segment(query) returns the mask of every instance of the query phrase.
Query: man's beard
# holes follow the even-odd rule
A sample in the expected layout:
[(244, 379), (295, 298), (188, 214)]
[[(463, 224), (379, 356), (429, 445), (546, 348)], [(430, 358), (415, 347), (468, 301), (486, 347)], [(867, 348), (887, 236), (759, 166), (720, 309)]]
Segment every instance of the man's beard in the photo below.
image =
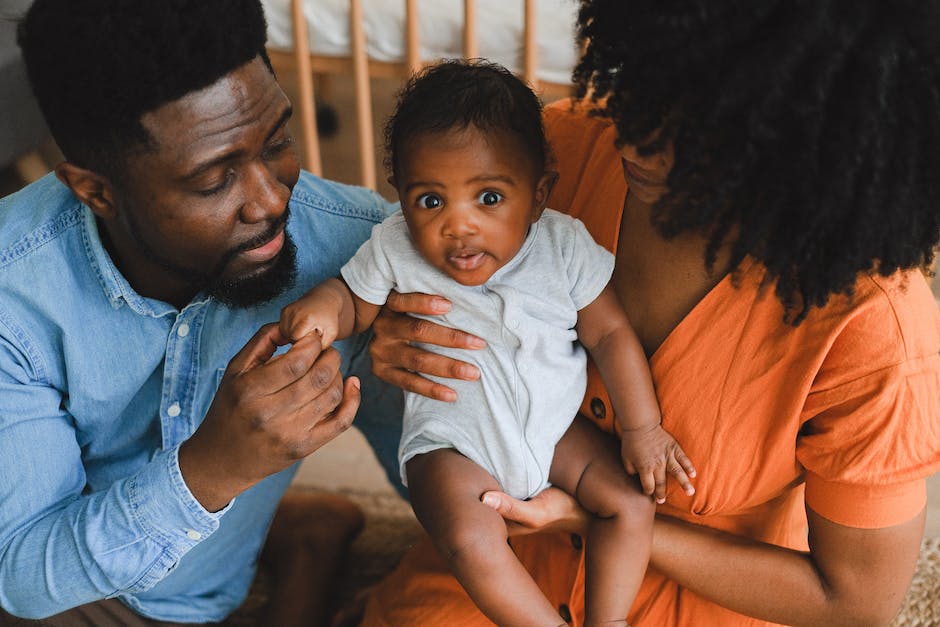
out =
[[(129, 230), (143, 255), (152, 262), (190, 285), (197, 292), (201, 291), (225, 305), (235, 308), (247, 308), (267, 303), (294, 285), (296, 277), (296, 246), (286, 229), (286, 223), (289, 216), (288, 207), (277, 222), (272, 224), (265, 234), (226, 253), (213, 270), (209, 273), (179, 265), (160, 256), (144, 239), (135, 220), (129, 215)], [(221, 275), (232, 259), (245, 250), (252, 249), (273, 239), (282, 226), (284, 226), (284, 243), (272, 266), (260, 272), (243, 277), (226, 279)]]
[(237, 308), (247, 308), (268, 302), (293, 286), (297, 275), (296, 260), (296, 245), (285, 230), (283, 246), (272, 266), (262, 272), (247, 277), (225, 280), (218, 276), (203, 288), (209, 296), (230, 307)]

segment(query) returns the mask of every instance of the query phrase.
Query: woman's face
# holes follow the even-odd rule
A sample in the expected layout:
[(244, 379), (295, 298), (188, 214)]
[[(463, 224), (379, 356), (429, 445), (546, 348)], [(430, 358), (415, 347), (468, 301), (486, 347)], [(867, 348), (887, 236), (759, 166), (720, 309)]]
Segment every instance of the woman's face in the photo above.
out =
[[(636, 199), (648, 204), (653, 204), (661, 198), (668, 190), (666, 183), (670, 171), (674, 163), (674, 147), (672, 142), (667, 142), (660, 152), (646, 156), (641, 156), (635, 145), (626, 144), (620, 148), (624, 177), (628, 186), (628, 192)], [(650, 139), (654, 139), (657, 132)]]

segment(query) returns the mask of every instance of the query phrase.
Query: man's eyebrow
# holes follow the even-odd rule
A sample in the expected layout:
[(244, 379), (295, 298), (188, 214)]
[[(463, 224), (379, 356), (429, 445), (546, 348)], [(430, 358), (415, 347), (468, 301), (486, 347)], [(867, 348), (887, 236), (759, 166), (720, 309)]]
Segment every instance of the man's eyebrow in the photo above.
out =
[[(193, 179), (222, 163), (232, 160), (241, 155), (242, 149), (236, 149), (217, 156), (207, 161), (196, 166), (180, 178), (187, 180)], [(292, 115), (292, 106), (288, 105), (268, 132), (264, 141), (265, 144), (285, 125)]]
[(287, 122), (292, 116), (292, 106), (289, 103), (269, 132), (265, 138), (265, 143), (267, 143)]

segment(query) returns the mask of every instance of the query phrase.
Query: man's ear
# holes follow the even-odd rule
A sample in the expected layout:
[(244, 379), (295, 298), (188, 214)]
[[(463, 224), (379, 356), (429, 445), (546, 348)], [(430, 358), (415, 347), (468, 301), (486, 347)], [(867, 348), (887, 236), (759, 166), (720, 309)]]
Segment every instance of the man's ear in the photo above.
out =
[(547, 205), (550, 194), (558, 178), (558, 173), (554, 171), (546, 171), (540, 178), (536, 186), (532, 222), (536, 222), (541, 216)]
[(95, 215), (105, 220), (110, 220), (117, 216), (117, 208), (115, 203), (113, 186), (108, 178), (92, 171), (66, 161), (56, 166), (55, 171), (57, 178), (65, 185), (85, 204), (90, 208)]

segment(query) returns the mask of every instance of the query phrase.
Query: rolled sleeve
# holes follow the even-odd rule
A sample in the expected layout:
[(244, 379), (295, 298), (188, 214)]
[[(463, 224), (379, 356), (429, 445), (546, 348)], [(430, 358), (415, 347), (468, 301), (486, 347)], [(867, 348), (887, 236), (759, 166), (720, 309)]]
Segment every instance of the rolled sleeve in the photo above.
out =
[(852, 527), (873, 528), (892, 526), (909, 520), (920, 512), (926, 504), (925, 478), (940, 468), (940, 431), (937, 424), (940, 409), (938, 357), (934, 356), (912, 359), (833, 388), (814, 394), (807, 404), (816, 414), (804, 427), (797, 449), (797, 458), (806, 470), (806, 502), (814, 511), (835, 522)]

